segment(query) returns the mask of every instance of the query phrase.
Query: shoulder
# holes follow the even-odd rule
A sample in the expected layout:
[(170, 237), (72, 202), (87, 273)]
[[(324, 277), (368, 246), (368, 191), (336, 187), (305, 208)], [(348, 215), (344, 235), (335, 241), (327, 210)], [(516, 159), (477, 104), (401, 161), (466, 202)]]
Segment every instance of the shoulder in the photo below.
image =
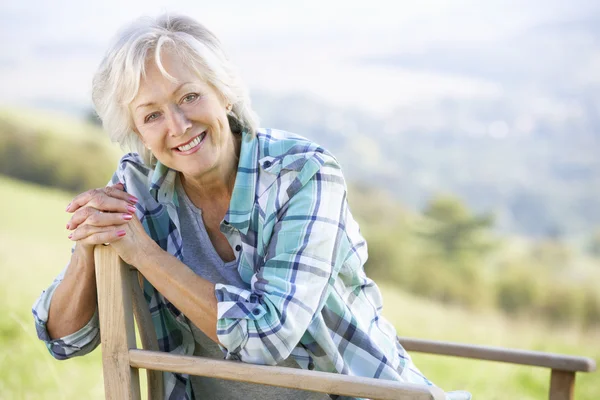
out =
[[(277, 189), (280, 204), (284, 204), (286, 199), (290, 198), (311, 183), (319, 182), (319, 186), (326, 182), (339, 184), (340, 190), (345, 191), (345, 183), (340, 165), (334, 156), (320, 145), (302, 136), (281, 130), (269, 129), (262, 129), (257, 132), (258, 148), (258, 161), (260, 173), (260, 179), (263, 188), (273, 187)], [(265, 191), (259, 190), (259, 194)]]
[(112, 183), (121, 182), (125, 184), (142, 184), (147, 185), (152, 177), (153, 170), (150, 166), (146, 165), (139, 154), (135, 153), (126, 153), (120, 160), (116, 171), (113, 177)]
[(327, 150), (318, 144), (300, 135), (281, 130), (273, 129), (259, 129), (256, 136), (258, 141), (259, 161), (259, 165), (265, 170), (272, 173), (279, 174), (283, 172), (295, 172), (299, 173), (308, 169), (314, 173), (323, 167), (327, 167), (340, 168), (339, 164), (335, 157)]

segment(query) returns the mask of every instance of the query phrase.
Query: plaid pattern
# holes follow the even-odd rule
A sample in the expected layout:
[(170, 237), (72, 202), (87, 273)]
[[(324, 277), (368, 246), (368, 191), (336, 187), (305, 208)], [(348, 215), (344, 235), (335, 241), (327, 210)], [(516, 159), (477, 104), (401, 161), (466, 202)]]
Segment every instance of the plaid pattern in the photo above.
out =
[[(215, 292), (218, 303), (217, 332), (225, 358), (258, 364), (276, 364), (292, 355), (302, 368), (430, 385), (429, 381), (421, 374), (397, 340), (393, 326), (381, 316), (382, 302), (378, 287), (364, 273), (363, 266), (367, 258), (367, 246), (348, 208), (345, 182), (339, 165), (333, 156), (321, 147), (299, 136), (277, 130), (260, 130), (256, 137), (244, 133), (235, 185), (229, 209), (221, 225), (221, 230), (232, 244), (241, 244), (242, 250), (237, 253), (238, 271), (250, 290), (217, 283)], [(178, 199), (174, 189), (176, 172), (158, 164), (154, 170), (147, 168), (135, 153), (124, 156), (111, 183), (123, 182), (128, 192), (138, 197), (137, 214), (149, 235), (165, 250), (183, 261), (182, 244), (177, 213)], [(161, 350), (177, 354), (193, 354), (194, 340), (184, 315), (145, 280), (144, 291), (153, 319)], [(45, 327), (51, 295), (63, 276), (64, 271), (40, 297), (33, 308), (38, 334), (55, 357), (62, 359), (87, 353), (100, 343), (97, 316), (78, 332), (58, 340), (50, 340)], [(165, 399), (196, 399), (187, 375), (166, 373)]]

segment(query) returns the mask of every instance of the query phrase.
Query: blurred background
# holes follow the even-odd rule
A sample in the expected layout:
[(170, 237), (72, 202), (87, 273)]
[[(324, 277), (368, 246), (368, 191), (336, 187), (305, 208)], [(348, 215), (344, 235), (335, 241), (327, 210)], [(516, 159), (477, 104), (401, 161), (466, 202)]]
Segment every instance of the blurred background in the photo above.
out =
[[(99, 126), (90, 102), (91, 78), (113, 36), (122, 25), (139, 16), (181, 11), (199, 20), (216, 33), (244, 76), (263, 126), (290, 130), (314, 140), (334, 152), (343, 166), (349, 185), (351, 208), (369, 244), (368, 273), (379, 282), (385, 297), (384, 314), (396, 325), (398, 335), (583, 355), (600, 362), (600, 25), (600, 3), (592, 0), (384, 1), (305, 1), (298, 3), (275, 1), (181, 1), (175, 6), (156, 1), (106, 1), (96, 4), (68, 0), (0, 3), (0, 267), (3, 277), (0, 286), (0, 399), (47, 399), (104, 398), (99, 349), (87, 357), (60, 362), (53, 360), (36, 336), (29, 307), (69, 260), (65, 207), (76, 193), (107, 183), (123, 151), (111, 144)], [(467, 389), (478, 399), (538, 399), (547, 397), (548, 370), (414, 354), (417, 365), (430, 379), (447, 390)], [(596, 373), (577, 376), (576, 399), (600, 399), (600, 376)]]

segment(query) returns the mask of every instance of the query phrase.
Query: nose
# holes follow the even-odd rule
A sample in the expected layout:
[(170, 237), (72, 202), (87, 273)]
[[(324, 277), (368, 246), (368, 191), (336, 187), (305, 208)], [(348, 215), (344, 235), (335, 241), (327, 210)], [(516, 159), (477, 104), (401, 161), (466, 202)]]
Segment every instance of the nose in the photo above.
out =
[(178, 105), (173, 105), (168, 108), (167, 117), (169, 133), (172, 136), (180, 136), (186, 133), (188, 129), (192, 128), (192, 124), (183, 111)]

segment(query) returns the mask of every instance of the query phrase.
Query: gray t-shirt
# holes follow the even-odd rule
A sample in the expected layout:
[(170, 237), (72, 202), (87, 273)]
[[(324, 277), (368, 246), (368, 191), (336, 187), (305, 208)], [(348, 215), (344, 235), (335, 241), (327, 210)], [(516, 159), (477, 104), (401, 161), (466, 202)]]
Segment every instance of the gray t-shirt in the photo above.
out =
[[(219, 256), (211, 242), (203, 222), (202, 211), (193, 204), (183, 189), (178, 178), (176, 188), (180, 201), (178, 212), (183, 243), (183, 257), (185, 262), (196, 274), (213, 283), (222, 283), (236, 286), (241, 288), (250, 289), (249, 285), (242, 280), (237, 270), (237, 261), (225, 262)], [(204, 400), (245, 399), (278, 400), (283, 399), (322, 400), (331, 399), (328, 395), (321, 393), (281, 388), (270, 386), (203, 377), (193, 376), (191, 382), (196, 398)], [(210, 339), (190, 321), (188, 321), (195, 339), (195, 348), (194, 355), (218, 359), (223, 359), (223, 353), (217, 344)], [(278, 365), (293, 368), (300, 368), (292, 356)]]

